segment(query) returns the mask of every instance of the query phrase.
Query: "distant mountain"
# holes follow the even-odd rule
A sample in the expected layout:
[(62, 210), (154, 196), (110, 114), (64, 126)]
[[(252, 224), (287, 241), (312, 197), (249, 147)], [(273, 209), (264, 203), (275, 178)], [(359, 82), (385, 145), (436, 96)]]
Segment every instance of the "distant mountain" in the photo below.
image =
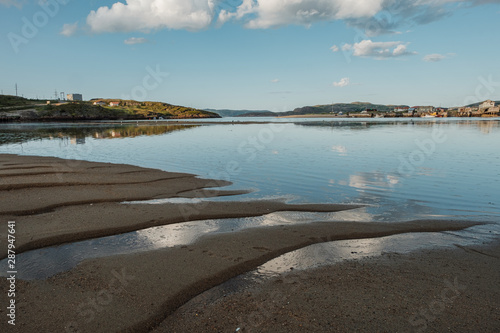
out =
[(274, 116), (275, 113), (271, 111), (267, 110), (241, 110), (221, 109), (205, 109), (205, 111), (216, 113), (220, 115), (222, 117), (234, 117), (249, 116), (253, 117), (260, 116)]
[(365, 110), (376, 110), (379, 112), (393, 112), (395, 107), (409, 107), (405, 105), (382, 105), (363, 102), (348, 103), (350, 104), (343, 103), (339, 103), (327, 105), (308, 106), (299, 108), (289, 112), (280, 113), (280, 115), (286, 116), (287, 115), (296, 115), (319, 114), (326, 114), (343, 112), (344, 113), (357, 112), (361, 112)]
[(236, 117), (274, 117), (279, 116), (279, 113), (274, 112), (270, 111), (255, 111), (257, 112), (252, 112), (243, 114)]
[(309, 115), (315, 115), (337, 113), (358, 113), (367, 110), (376, 110), (379, 112), (393, 112), (396, 107), (409, 107), (406, 105), (386, 105), (374, 104), (366, 102), (354, 102), (352, 103), (340, 103), (325, 105), (308, 106), (297, 108), (292, 111), (278, 113), (267, 110), (258, 110), (254, 111), (250, 110), (229, 110), (225, 109), (221, 110), (210, 109), (206, 109), (206, 111), (214, 112), (223, 117), (267, 117), (286, 116)]

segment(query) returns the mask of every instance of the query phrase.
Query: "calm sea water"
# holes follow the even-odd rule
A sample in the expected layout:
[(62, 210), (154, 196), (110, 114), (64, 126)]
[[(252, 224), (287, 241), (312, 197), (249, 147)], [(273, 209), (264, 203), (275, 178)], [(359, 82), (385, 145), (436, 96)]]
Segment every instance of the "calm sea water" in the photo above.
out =
[(284, 197), (295, 202), (319, 202), (360, 203), (372, 205), (370, 220), (412, 219), (433, 216), (473, 217), (496, 221), (500, 215), (500, 121), (451, 119), (430, 121), (418, 120), (335, 121), (311, 119), (303, 123), (299, 119), (292, 123), (250, 124), (189, 126), (156, 124), (152, 125), (108, 125), (14, 124), (0, 125), (0, 153), (52, 156), (103, 162), (124, 163), (170, 171), (189, 172), (205, 177), (232, 180), (234, 188), (255, 190), (245, 198)]
[[(49, 258), (51, 270), (65, 260), (62, 270), (70, 268), (85, 258), (189, 243), (201, 235), (210, 232), (223, 232), (256, 226), (286, 223), (301, 223), (317, 220), (398, 221), (428, 218), (469, 219), (496, 223), (494, 228), (477, 228), (471, 232), (458, 234), (461, 238), (482, 239), (499, 235), (500, 205), (500, 120), (478, 119), (395, 120), (379, 119), (369, 121), (318, 119), (279, 119), (271, 123), (241, 124), (242, 118), (224, 119), (232, 124), (184, 125), (161, 122), (156, 123), (92, 124), (0, 124), (0, 153), (51, 156), (102, 162), (123, 163), (171, 171), (188, 172), (206, 177), (233, 181), (231, 188), (254, 190), (251, 194), (215, 200), (244, 200), (260, 198), (281, 198), (296, 203), (347, 203), (366, 204), (366, 208), (345, 213), (325, 214), (279, 213), (259, 218), (203, 221), (184, 225), (149, 229), (121, 236), (115, 236), (26, 253), (26, 259), (34, 270), (47, 265), (40, 257)], [(433, 243), (456, 242), (458, 236), (426, 235), (426, 240)], [(390, 247), (391, 241), (376, 241), (378, 252)], [(420, 244), (424, 238), (413, 236), (404, 239), (405, 243)], [(95, 253), (86, 254), (83, 248)]]

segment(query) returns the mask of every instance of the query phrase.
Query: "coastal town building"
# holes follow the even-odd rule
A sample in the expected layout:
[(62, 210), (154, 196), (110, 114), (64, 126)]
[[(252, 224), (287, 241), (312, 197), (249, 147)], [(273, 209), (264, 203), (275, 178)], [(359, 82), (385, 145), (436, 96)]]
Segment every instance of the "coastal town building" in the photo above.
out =
[(488, 100), (480, 104), (478, 112), (479, 112), (479, 114), (487, 116), (493, 116), (499, 113), (500, 111), (500, 107), (495, 105), (496, 104), (494, 101)]
[(101, 101), (96, 101), (98, 102), (94, 102), (93, 105), (104, 106), (108, 105), (106, 103)]
[(118, 102), (111, 102), (110, 101), (109, 106), (114, 107), (118, 107), (120, 103)]
[(416, 106), (415, 108), (418, 113), (429, 113), (434, 112), (434, 107), (432, 106)]
[(83, 98), (82, 94), (78, 94), (74, 93), (76, 94), (67, 94), (67, 96), (66, 96), (68, 101), (83, 101)]
[(480, 103), (479, 109), (488, 109), (494, 107), (495, 107), (495, 102), (490, 100), (488, 100), (486, 101), (481, 104)]
[(467, 117), (479, 117), (496, 116), (500, 115), (500, 106), (496, 105), (495, 101), (487, 100), (482, 103), (477, 107), (465, 106), (458, 109), (458, 116)]
[(494, 106), (496, 107), (492, 107), (488, 109), (485, 113), (486, 114), (494, 115), (498, 115), (500, 112), (500, 106)]

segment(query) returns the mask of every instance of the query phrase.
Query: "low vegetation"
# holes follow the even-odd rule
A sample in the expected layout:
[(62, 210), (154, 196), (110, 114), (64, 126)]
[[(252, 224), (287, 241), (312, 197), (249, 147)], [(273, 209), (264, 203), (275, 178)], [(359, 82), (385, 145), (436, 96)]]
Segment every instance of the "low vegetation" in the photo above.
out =
[(104, 106), (105, 109), (112, 110), (120, 110), (132, 116), (148, 119), (146, 118), (162, 117), (166, 119), (201, 118), (221, 118), (218, 114), (211, 112), (196, 109), (182, 106), (170, 105), (172, 104), (157, 102), (141, 102), (130, 100), (102, 99), (98, 100), (93, 100), (94, 104), (100, 102), (109, 105), (113, 102), (118, 103), (118, 106)]
[[(51, 100), (49, 105), (46, 101), (42, 102), (13, 96), (0, 95), (0, 118), (18, 120), (130, 120), (135, 120), (160, 118), (169, 119), (208, 118), (221, 118), (218, 114), (197, 109), (157, 102), (141, 102), (129, 100), (104, 99), (94, 100), (87, 102), (67, 102), (55, 103)], [(110, 102), (115, 102), (118, 106), (110, 106)]]
[(13, 96), (7, 95), (0, 95), (0, 107), (8, 107), (23, 106), (33, 104), (33, 101), (31, 101), (22, 97)]

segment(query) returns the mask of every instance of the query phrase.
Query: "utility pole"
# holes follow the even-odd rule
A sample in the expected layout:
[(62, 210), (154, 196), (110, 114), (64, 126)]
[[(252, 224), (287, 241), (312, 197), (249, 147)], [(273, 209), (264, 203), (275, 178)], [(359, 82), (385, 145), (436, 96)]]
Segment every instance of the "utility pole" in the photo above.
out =
[(16, 98), (18, 95), (18, 86), (16, 82), (15, 86), (16, 94)]
[(57, 93), (57, 88), (55, 91), (54, 97), (55, 95), (55, 100), (58, 100), (59, 96), (58, 91)]

